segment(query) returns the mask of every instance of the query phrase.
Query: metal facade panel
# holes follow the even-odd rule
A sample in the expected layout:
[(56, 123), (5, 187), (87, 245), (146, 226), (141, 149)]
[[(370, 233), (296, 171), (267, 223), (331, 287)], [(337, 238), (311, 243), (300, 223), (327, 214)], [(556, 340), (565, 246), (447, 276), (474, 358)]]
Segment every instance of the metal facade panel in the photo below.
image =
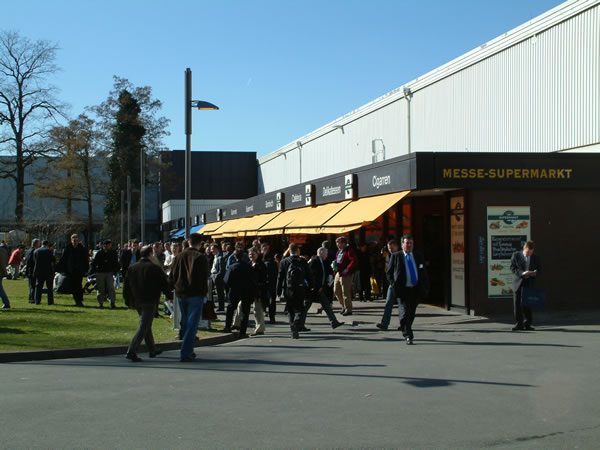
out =
[(405, 99), (401, 99), (357, 120), (347, 123), (341, 128), (336, 128), (314, 140), (302, 144), (302, 178), (300, 182), (299, 156), (297, 148), (260, 164), (260, 174), (263, 192), (270, 192), (291, 185), (316, 179), (333, 173), (347, 170), (405, 154), (407, 147), (406, 122), (407, 111)]
[[(507, 33), (508, 37), (500, 37), (409, 83), (413, 91), (411, 106), (411, 151), (552, 152), (578, 148), (592, 148), (600, 144), (600, 7), (598, 2), (586, 1), (567, 3)], [(407, 103), (400, 88), (299, 139), (302, 143), (302, 182), (347, 170), (372, 162), (373, 150), (384, 152), (386, 159), (407, 153)], [(298, 183), (300, 179), (299, 162), (294, 144), (290, 144), (260, 159), (263, 192), (270, 192)], [(287, 151), (287, 158), (277, 155)]]
[(599, 143), (600, 71), (600, 8), (596, 7), (582, 13), (468, 68), (416, 92), (412, 100), (413, 150), (452, 151), (527, 152), (550, 152)]

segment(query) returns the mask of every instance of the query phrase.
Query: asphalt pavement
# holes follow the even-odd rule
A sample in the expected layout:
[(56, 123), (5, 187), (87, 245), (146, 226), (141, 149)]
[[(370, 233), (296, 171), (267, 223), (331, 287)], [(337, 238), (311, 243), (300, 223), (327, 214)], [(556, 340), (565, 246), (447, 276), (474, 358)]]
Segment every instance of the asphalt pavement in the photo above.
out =
[(415, 323), (415, 345), (405, 345), (394, 317), (389, 331), (383, 333), (375, 328), (383, 309), (383, 302), (358, 303), (350, 323), (332, 331), (324, 315), (310, 314), (306, 324), (313, 330), (292, 341), (282, 314), (277, 317), (282, 323), (268, 327), (264, 336), (197, 348), (198, 360), (181, 364), (177, 349), (140, 363), (132, 363), (117, 355), (0, 364), (0, 398), (1, 448), (429, 448), (598, 448), (600, 437), (600, 359), (599, 312), (538, 313), (534, 332), (511, 332), (510, 317), (472, 317), (429, 306), (420, 306)]

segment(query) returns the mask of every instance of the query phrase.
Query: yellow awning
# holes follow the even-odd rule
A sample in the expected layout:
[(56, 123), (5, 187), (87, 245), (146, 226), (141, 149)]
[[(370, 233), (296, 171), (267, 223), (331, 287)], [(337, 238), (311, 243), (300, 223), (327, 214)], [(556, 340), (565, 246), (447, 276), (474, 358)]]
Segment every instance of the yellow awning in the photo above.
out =
[(227, 221), (220, 221), (222, 222), (217, 221), (217, 222), (208, 223), (201, 229), (200, 234), (206, 235), (214, 232), (227, 223)]
[(217, 230), (217, 232), (213, 234), (214, 238), (218, 233), (219, 237), (233, 237), (237, 236), (237, 232), (244, 229), (244, 223), (248, 221), (251, 218), (245, 217), (244, 218), (232, 219), (227, 221), (225, 225)]
[(287, 226), (298, 217), (302, 216), (310, 207), (304, 207), (306, 208), (301, 208), (290, 210), (285, 211), (280, 214), (257, 230), (256, 235), (269, 235), (282, 234)]
[(315, 207), (301, 208), (304, 212), (296, 218), (285, 227), (285, 234), (291, 234), (295, 233), (304, 234), (319, 234), (322, 226), (351, 203), (351, 200), (321, 205)]
[(238, 231), (237, 235), (241, 237), (253, 235), (257, 235), (260, 228), (266, 225), (271, 221), (282, 213), (282, 211), (278, 211), (276, 212), (261, 214), (256, 216), (250, 217), (248, 222), (244, 224), (244, 228)]
[(410, 193), (409, 190), (400, 192), (371, 197), (362, 198), (352, 202), (324, 224), (320, 229), (320, 233), (330, 233), (334, 234), (347, 232), (359, 228), (364, 225), (375, 220), (400, 200)]

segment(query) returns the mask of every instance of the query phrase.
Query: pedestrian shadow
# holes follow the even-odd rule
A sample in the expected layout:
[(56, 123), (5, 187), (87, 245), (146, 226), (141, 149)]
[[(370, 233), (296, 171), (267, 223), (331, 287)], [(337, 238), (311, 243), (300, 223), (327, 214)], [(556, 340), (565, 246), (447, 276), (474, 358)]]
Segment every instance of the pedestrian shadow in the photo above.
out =
[(318, 349), (340, 349), (340, 347), (334, 346), (304, 346), (300, 345), (296, 346), (276, 345), (271, 345), (267, 343), (264, 345), (251, 345), (253, 344), (245, 345), (232, 345), (230, 344), (226, 346), (229, 348), (265, 348), (272, 349), (276, 348), (285, 349), (294, 349), (292, 350), (301, 349), (307, 349), (311, 350)]
[(26, 332), (20, 329), (0, 327), (0, 333), (15, 334), (26, 334)]
[(494, 346), (539, 347), (548, 347), (571, 348), (583, 348), (579, 345), (557, 344), (540, 343), (518, 342), (498, 342), (488, 341), (484, 342), (472, 341), (455, 341), (431, 339), (424, 338), (422, 339), (418, 339), (417, 343), (425, 345), (459, 345), (482, 346)]
[(31, 307), (20, 308), (18, 307), (13, 307), (5, 312), (1, 313), (4, 315), (5, 314), (34, 313), (38, 313), (42, 312), (46, 314), (81, 314), (83, 311), (73, 310), (74, 311), (68, 310), (63, 310), (55, 309), (51, 308), (45, 309), (40, 308), (40, 306), (47, 306), (49, 305), (40, 304), (37, 308)]
[[(298, 375), (322, 377), (369, 379), (370, 380), (390, 380), (418, 388), (448, 387), (461, 384), (472, 385), (493, 386), (519, 388), (534, 388), (538, 385), (498, 381), (442, 378), (412, 377), (392, 375), (339, 372), (321, 372), (296, 370), (288, 371), (269, 369), (268, 366), (297, 367), (350, 368), (367, 367), (387, 367), (383, 365), (353, 365), (318, 363), (292, 362), (273, 361), (252, 359), (248, 360), (234, 359), (198, 359), (191, 362), (181, 363), (178, 357), (161, 357), (162, 361), (157, 360), (138, 363), (119, 362), (112, 364), (106, 361), (96, 361), (82, 360), (78, 361), (66, 360), (61, 361), (55, 360), (11, 364), (28, 364), (83, 367), (115, 367), (146, 371), (153, 369), (204, 371), (213, 371), (227, 373), (269, 374), (298, 376)], [(232, 364), (239, 364), (262, 364), (268, 367), (262, 368), (219, 367), (219, 365)]]

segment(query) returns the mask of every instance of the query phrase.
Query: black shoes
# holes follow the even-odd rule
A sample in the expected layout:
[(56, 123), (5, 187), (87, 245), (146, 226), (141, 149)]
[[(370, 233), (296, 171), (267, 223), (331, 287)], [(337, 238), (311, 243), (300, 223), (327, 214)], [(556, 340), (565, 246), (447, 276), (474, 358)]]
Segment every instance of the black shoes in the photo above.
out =
[(344, 316), (348, 316), (352, 315), (352, 311), (345, 310), (342, 314)]
[(337, 322), (332, 324), (332, 329), (335, 329), (345, 324), (343, 323), (345, 322)]
[(523, 328), (527, 331), (535, 331), (535, 328), (532, 327), (528, 325)]
[(10, 305), (3, 304), (2, 307), (2, 309), (9, 309), (11, 308)]
[(308, 328), (304, 326), (305, 327), (303, 327), (299, 330), (302, 332), (309, 332), (312, 330)]
[(251, 336), (257, 336), (264, 335), (265, 333), (261, 331), (256, 331), (252, 333)]
[(523, 331), (525, 328), (524, 327), (520, 325), (517, 325), (512, 328), (512, 331)]
[(197, 354), (193, 353), (192, 354), (185, 357), (180, 358), (180, 362), (190, 362), (195, 360), (196, 359), (196, 355)]
[(154, 358), (159, 355), (162, 354), (162, 350), (157, 350), (153, 352), (151, 352), (149, 353), (149, 357), (152, 358)]
[(295, 339), (299, 339), (299, 335), (298, 331), (295, 326), (292, 326), (291, 328), (292, 338)]
[(387, 331), (388, 330), (388, 326), (385, 325), (381, 323), (377, 323), (376, 326), (379, 329), (383, 331)]
[(135, 354), (127, 354), (125, 358), (133, 362), (142, 362), (143, 360)]
[(407, 337), (406, 340), (406, 344), (409, 345), (413, 345), (413, 339), (409, 337)]
[(111, 309), (116, 309), (116, 307), (115, 303), (111, 303), (110, 306)]

